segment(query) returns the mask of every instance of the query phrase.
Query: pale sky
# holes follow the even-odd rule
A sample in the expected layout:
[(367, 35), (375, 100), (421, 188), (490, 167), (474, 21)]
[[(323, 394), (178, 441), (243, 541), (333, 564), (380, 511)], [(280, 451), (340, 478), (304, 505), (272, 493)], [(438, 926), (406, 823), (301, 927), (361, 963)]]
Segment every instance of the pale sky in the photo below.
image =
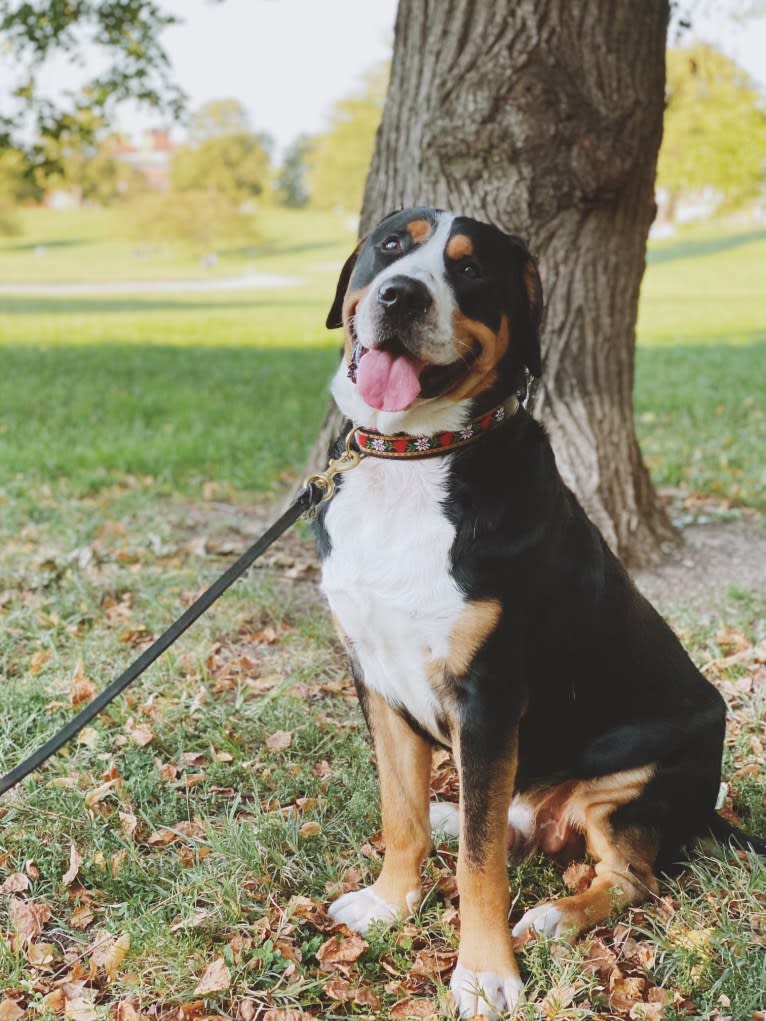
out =
[[(358, 85), (364, 72), (390, 56), (397, 0), (227, 0), (217, 4), (207, 0), (167, 0), (163, 6), (185, 20), (162, 35), (178, 83), (189, 95), (192, 109), (211, 99), (233, 97), (242, 101), (250, 111), (253, 128), (273, 135), (280, 153), (299, 133), (322, 130), (333, 103)], [(733, 0), (697, 1), (703, 6), (694, 19), (694, 30), (683, 37), (686, 42), (697, 36), (721, 47), (748, 70), (766, 90), (766, 16), (741, 26), (715, 12), (718, 8), (731, 9)], [(74, 85), (82, 73), (59, 62), (43, 79), (53, 91)], [(156, 114), (141, 116), (124, 108), (120, 125), (130, 130), (159, 122)], [(0, 66), (0, 93), (12, 81), (7, 66)]]

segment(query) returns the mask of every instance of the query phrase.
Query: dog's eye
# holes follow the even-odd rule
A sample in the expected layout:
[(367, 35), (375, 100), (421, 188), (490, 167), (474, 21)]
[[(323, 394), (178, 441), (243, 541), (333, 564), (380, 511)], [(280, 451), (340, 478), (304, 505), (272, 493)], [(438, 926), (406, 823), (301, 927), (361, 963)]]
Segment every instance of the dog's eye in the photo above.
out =
[(401, 250), (401, 244), (400, 240), (397, 236), (393, 235), (388, 237), (382, 242), (381, 247), (382, 250), (388, 252), (397, 252)]
[(461, 268), (462, 275), (470, 279), (475, 279), (479, 277), (480, 273), (478, 265), (475, 263), (470, 261), (465, 263)]

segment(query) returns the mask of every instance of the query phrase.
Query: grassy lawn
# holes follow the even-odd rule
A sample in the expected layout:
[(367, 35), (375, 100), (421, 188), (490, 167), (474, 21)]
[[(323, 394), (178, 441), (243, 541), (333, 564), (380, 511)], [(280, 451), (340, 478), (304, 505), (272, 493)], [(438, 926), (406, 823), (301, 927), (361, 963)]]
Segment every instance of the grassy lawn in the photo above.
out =
[[(443, 993), (457, 942), (453, 877), (455, 846), (447, 844), (426, 864), (427, 897), (419, 919), (334, 954), (323, 906), (336, 890), (372, 879), (379, 868), (377, 796), (371, 754), (348, 674), (316, 595), (310, 547), (296, 536), (234, 589), (153, 670), (60, 756), (0, 805), (0, 1014), (6, 997), (35, 1017), (111, 1018), (122, 1002), (148, 1017), (258, 1019), (423, 1017)], [(332, 216), (265, 214), (256, 250), (227, 252), (210, 272), (183, 250), (136, 254), (106, 212), (31, 215), (26, 236), (0, 244), (0, 281), (188, 278), (259, 271), (302, 277), (301, 288), (198, 295), (55, 298), (0, 296), (0, 761), (6, 769), (64, 722), (78, 700), (104, 685), (260, 528), (266, 502), (297, 476), (322, 414), (339, 339), (322, 328), (339, 265), (351, 244), (347, 225)], [(653, 245), (641, 308), (636, 410), (641, 439), (657, 481), (742, 507), (764, 508), (766, 425), (766, 235), (708, 230)], [(716, 1012), (739, 1019), (764, 1008), (765, 868), (713, 850), (663, 889), (661, 901), (630, 913), (573, 950), (540, 942), (519, 955), (530, 992), (529, 1018), (709, 1018)], [(730, 806), (750, 828), (763, 833), (764, 595), (736, 590), (720, 613), (665, 607), (695, 659), (721, 687), (732, 709), (726, 763)], [(563, 891), (560, 873), (541, 861), (511, 869), (515, 920), (533, 901)], [(450, 788), (444, 766), (435, 781)], [(123, 1005), (119, 1021), (135, 1021)]]

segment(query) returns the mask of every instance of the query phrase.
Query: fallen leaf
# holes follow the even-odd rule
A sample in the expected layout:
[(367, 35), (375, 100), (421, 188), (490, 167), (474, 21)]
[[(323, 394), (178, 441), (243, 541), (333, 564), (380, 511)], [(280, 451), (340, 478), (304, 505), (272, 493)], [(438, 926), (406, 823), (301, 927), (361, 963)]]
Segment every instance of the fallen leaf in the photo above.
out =
[(129, 1001), (122, 1001), (117, 1004), (115, 1014), (115, 1021), (140, 1021), (140, 1015)]
[(266, 747), (273, 751), (279, 751), (286, 750), (292, 744), (292, 734), (288, 731), (280, 730), (273, 733), (266, 741)]
[(122, 831), (126, 836), (131, 837), (135, 834), (138, 824), (137, 818), (132, 812), (119, 811), (119, 818)]
[(14, 945), (17, 949), (39, 936), (45, 924), (51, 916), (51, 909), (46, 905), (30, 901), (23, 901), (15, 897), (10, 899), (9, 908), (9, 914), (15, 933)]
[(658, 1003), (640, 1001), (633, 1004), (629, 1013), (629, 1018), (633, 1021), (662, 1021), (664, 1014), (664, 1008), (662, 1004)]
[(0, 1021), (16, 1021), (23, 1016), (24, 1010), (20, 1008), (16, 1002), (11, 999), (6, 997), (0, 1003)]
[(93, 698), (96, 692), (96, 687), (93, 682), (86, 677), (84, 673), (82, 660), (78, 658), (70, 683), (70, 703), (74, 707)]
[(71, 914), (69, 923), (72, 928), (83, 930), (87, 928), (93, 921), (95, 916), (91, 910), (87, 905), (79, 905)]
[(77, 878), (82, 861), (82, 858), (78, 851), (73, 840), (70, 844), (70, 861), (69, 868), (62, 878), (64, 885), (69, 886)]
[(108, 781), (89, 791), (85, 796), (85, 803), (88, 808), (92, 808), (106, 798), (111, 791), (122, 782), (119, 778), (108, 780)]
[(27, 959), (32, 966), (38, 968), (44, 968), (52, 964), (55, 959), (55, 949), (51, 944), (43, 943), (31, 943), (28, 948), (27, 953)]
[(194, 991), (196, 995), (200, 995), (227, 990), (231, 983), (231, 977), (230, 972), (222, 957), (210, 963), (205, 969)]
[(130, 948), (130, 938), (127, 932), (118, 937), (106, 931), (99, 931), (96, 935), (94, 943), (90, 951), (90, 959), (93, 964), (103, 969), (109, 981), (114, 981), (118, 973), (120, 966)]
[(124, 729), (129, 738), (136, 744), (141, 747), (148, 745), (154, 738), (154, 733), (149, 725), (141, 724), (134, 725), (132, 720), (129, 720)]
[(354, 962), (362, 955), (369, 945), (361, 936), (355, 934), (348, 937), (338, 934), (325, 941), (316, 953), (317, 960), (327, 967), (332, 967)]
[(49, 650), (42, 650), (35, 653), (30, 660), (29, 669), (31, 674), (35, 675), (39, 674), (48, 661), (50, 660), (51, 654)]
[(300, 837), (305, 838), (313, 837), (321, 833), (322, 828), (320, 823), (315, 821), (308, 821), (303, 823), (299, 829), (299, 833)]
[(568, 890), (574, 894), (582, 893), (590, 886), (596, 874), (593, 866), (583, 862), (572, 862), (565, 870), (562, 876), (563, 881)]
[[(262, 1021), (318, 1021), (315, 1015), (306, 1013), (298, 1009), (269, 1008), (263, 1015), (260, 1015)], [(240, 1015), (244, 1021), (250, 1021), (254, 1014), (247, 1016), (242, 1009), (246, 1002), (252, 1003), (254, 1001), (244, 1001), (240, 1008)]]
[(29, 878), (23, 873), (11, 873), (6, 879), (0, 887), (0, 894), (8, 894), (25, 892), (30, 886)]
[(171, 926), (170, 932), (173, 933), (186, 928), (195, 928), (200, 926), (209, 918), (211, 913), (207, 910), (199, 909), (190, 916), (178, 922)]
[(438, 1013), (432, 1001), (424, 999), (414, 998), (410, 998), (399, 1001), (392, 1006), (389, 1015), (392, 1021), (406, 1021), (411, 1018), (433, 1019), (435, 1021), (438, 1017)]
[(642, 1000), (647, 983), (644, 977), (617, 977), (610, 985), (610, 994), (609, 1001), (612, 1009), (629, 1011), (635, 1003)]

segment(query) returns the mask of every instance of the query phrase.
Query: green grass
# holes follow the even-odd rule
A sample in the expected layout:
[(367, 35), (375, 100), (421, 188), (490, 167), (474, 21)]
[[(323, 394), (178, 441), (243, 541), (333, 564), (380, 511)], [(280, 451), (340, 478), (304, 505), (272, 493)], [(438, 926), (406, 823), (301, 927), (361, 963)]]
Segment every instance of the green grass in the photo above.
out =
[[(252, 571), (189, 634), (75, 743), (0, 805), (0, 882), (32, 861), (29, 897), (53, 911), (40, 940), (51, 945), (52, 966), (36, 967), (7, 941), (9, 897), (0, 896), (0, 991), (45, 1017), (44, 996), (90, 953), (98, 931), (130, 936), (130, 951), (111, 984), (97, 966), (89, 983), (100, 1017), (110, 1016), (120, 999), (163, 1015), (202, 998), (194, 992), (205, 965), (223, 955), (232, 974), (231, 990), (206, 998), (205, 1012), (235, 1016), (243, 1001), (302, 1007), (318, 1017), (390, 1016), (391, 1004), (409, 994), (427, 999), (444, 994), (438, 983), (407, 977), (414, 955), (428, 948), (450, 954), (458, 936), (438, 887), (455, 865), (449, 846), (427, 864), (428, 896), (417, 925), (375, 935), (349, 977), (376, 995), (381, 1007), (343, 1005), (321, 991), (329, 976), (317, 967), (316, 953), (327, 934), (290, 906), (293, 895), (325, 903), (343, 877), (368, 882), (380, 867), (373, 848), (363, 846), (380, 825), (371, 753), (346, 667), (314, 590), (305, 547), (294, 540), (281, 547), (277, 565)], [(338, 217), (267, 213), (258, 254), (232, 251), (210, 272), (227, 275), (255, 268), (303, 277), (301, 288), (220, 294), (63, 297), (0, 296), (0, 762), (7, 767), (68, 719), (71, 681), (77, 662), (99, 689), (135, 654), (142, 632), (157, 633), (258, 529), (265, 501), (298, 475), (320, 419), (339, 340), (321, 325), (351, 236)], [(763, 509), (766, 379), (765, 237), (712, 228), (653, 246), (642, 299), (636, 401), (638, 426), (656, 481)], [(665, 1017), (707, 1018), (716, 1010), (742, 1018), (763, 1007), (764, 869), (716, 853), (661, 890), (665, 901), (625, 916), (651, 981), (680, 996)], [(194, 253), (177, 250), (138, 255), (116, 236), (111, 215), (94, 209), (81, 214), (29, 213), (27, 236), (0, 244), (0, 281), (202, 277)], [(530, 993), (529, 1018), (616, 1017), (606, 989), (583, 971), (583, 952), (541, 943), (519, 955)], [(760, 667), (755, 658), (711, 671), (731, 701), (733, 722), (725, 765), (734, 808), (753, 830), (766, 830), (762, 777), (756, 774), (764, 705), (737, 687)], [(731, 591), (724, 609), (706, 613), (671, 607), (671, 618), (698, 663), (721, 659), (719, 631), (734, 628), (753, 646), (765, 640), (763, 596)], [(535, 861), (511, 872), (516, 918), (533, 900), (562, 892), (555, 869)], [(625, 974), (638, 975), (628, 944), (607, 926), (598, 934), (615, 949)], [(64, 885), (72, 840), (84, 858), (76, 882)], [(138, 724), (151, 728), (151, 742), (141, 747), (132, 737)], [(266, 743), (279, 730), (293, 739), (281, 752)], [(107, 777), (117, 781), (97, 802), (87, 798)], [(73, 923), (78, 906), (94, 915), (86, 930)], [(179, 834), (170, 844), (155, 837), (165, 826)], [(305, 822), (319, 823), (318, 833), (300, 835)]]

